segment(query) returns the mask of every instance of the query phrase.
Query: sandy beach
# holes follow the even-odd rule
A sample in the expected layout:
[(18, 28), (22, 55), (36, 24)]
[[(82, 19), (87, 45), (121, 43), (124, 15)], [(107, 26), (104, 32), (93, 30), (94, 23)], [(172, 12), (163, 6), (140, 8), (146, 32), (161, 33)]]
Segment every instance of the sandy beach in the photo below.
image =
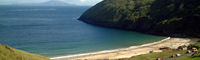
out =
[(164, 47), (168, 47), (174, 49), (178, 48), (180, 46), (186, 45), (186, 46), (190, 44), (190, 39), (184, 38), (171, 38), (169, 37), (167, 38), (157, 42), (147, 44), (136, 46), (132, 46), (128, 48), (117, 49), (105, 51), (96, 52), (92, 53), (81, 54), (77, 55), (68, 56), (54, 57), (50, 59), (55, 60), (86, 60), (84, 59), (91, 60), (96, 60), (111, 59), (129, 58), (133, 56), (135, 56), (143, 54), (147, 54), (151, 51), (156, 52), (161, 52), (163, 51), (158, 49)]

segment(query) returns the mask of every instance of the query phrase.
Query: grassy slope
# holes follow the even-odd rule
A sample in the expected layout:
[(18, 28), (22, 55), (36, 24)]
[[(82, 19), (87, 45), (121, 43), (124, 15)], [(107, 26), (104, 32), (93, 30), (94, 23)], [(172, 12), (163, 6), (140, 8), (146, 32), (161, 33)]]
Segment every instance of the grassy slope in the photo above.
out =
[(12, 48), (8, 46), (5, 46), (0, 44), (0, 60), (50, 60), (47, 58), (39, 55), (33, 54), (19, 50)]

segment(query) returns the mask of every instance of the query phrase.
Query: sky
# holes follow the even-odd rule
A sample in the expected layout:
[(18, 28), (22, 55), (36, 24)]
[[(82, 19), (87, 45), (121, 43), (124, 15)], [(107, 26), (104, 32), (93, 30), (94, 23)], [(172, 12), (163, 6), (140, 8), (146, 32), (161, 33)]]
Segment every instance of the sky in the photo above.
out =
[[(40, 3), (49, 1), (51, 0), (0, 0), (0, 5), (4, 5), (17, 4), (23, 4), (26, 3), (24, 4), (31, 3)], [(59, 1), (63, 1), (67, 3), (78, 5), (84, 6), (87, 5), (87, 6), (90, 5), (94, 5), (99, 2), (103, 0), (61, 0)]]

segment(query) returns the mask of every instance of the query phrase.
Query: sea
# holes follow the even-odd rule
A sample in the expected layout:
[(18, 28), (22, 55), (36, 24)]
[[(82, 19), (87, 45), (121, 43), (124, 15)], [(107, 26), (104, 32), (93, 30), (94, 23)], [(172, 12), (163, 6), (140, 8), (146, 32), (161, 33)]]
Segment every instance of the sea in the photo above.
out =
[(135, 46), (154, 42), (159, 41), (167, 37), (150, 35), (136, 32), (109, 28), (100, 27), (87, 24), (79, 20), (77, 20), (84, 12), (85, 11), (91, 7), (92, 6), (73, 6), (69, 7), (65, 6), (0, 6), (0, 44), (8, 45), (14, 48), (26, 51), (33, 53), (42, 55), (48, 57), (52, 57), (67, 56), (81, 54), (109, 50), (117, 49), (122, 48), (127, 48), (131, 46)]

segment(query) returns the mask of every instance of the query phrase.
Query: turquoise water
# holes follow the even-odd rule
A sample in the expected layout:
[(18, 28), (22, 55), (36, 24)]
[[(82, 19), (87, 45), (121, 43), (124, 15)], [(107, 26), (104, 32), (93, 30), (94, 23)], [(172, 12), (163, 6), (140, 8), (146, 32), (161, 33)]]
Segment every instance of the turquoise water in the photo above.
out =
[(42, 55), (49, 57), (54, 57), (58, 56), (69, 55), (85, 53), (93, 52), (112, 49), (125, 48), (131, 46), (154, 42), (157, 41), (164, 39), (165, 37), (149, 35), (140, 33), (122, 30), (113, 29), (94, 26), (84, 23), (81, 21), (77, 20), (77, 19), (83, 12), (89, 8), (90, 7), (37, 7), (15, 6), (0, 6), (0, 12), (1, 10), (0, 17), (0, 43), (3, 44), (9, 45), (15, 48)]

